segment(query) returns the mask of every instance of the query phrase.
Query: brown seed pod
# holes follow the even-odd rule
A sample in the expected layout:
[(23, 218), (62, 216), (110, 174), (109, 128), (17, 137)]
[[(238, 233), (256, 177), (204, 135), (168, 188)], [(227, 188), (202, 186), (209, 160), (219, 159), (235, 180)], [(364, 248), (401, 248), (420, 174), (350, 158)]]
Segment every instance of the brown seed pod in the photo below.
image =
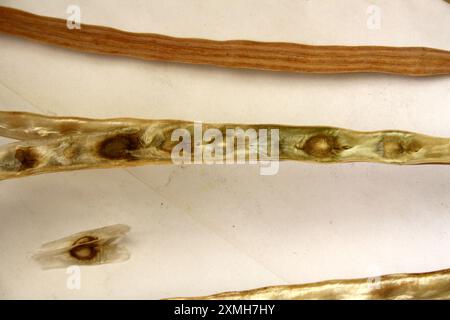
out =
[(419, 47), (355, 46), (317, 46), (293, 43), (271, 42), (262, 42), (242, 40), (217, 41), (205, 39), (187, 38), (179, 38), (149, 33), (132, 33), (106, 27), (85, 24), (79, 29), (68, 30), (65, 20), (37, 15), (15, 9), (0, 6), (0, 32), (84, 52), (125, 56), (139, 59), (213, 65), (221, 67), (254, 69), (289, 72), (316, 73), (342, 73), (371, 72), (388, 73), (415, 76), (426, 76), (444, 74), (450, 74), (450, 52), (438, 49)]

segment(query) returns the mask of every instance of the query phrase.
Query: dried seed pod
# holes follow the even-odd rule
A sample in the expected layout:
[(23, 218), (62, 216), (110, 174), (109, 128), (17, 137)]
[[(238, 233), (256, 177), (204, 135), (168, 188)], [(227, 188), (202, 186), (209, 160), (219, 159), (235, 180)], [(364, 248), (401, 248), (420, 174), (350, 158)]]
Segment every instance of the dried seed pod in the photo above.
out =
[(389, 73), (413, 76), (430, 76), (450, 73), (450, 51), (420, 47), (355, 46), (317, 46), (293, 43), (271, 42), (264, 42), (241, 40), (217, 41), (205, 39), (179, 38), (149, 33), (133, 33), (106, 27), (84, 24), (81, 29), (68, 30), (65, 20), (37, 15), (15, 9), (0, 6), (0, 32), (26, 38), (75, 50), (101, 54), (111, 54), (147, 60), (166, 61), (196, 64), (207, 64), (221, 67), (254, 69), (289, 72), (318, 73), (339, 73), (372, 72)]
[[(275, 159), (326, 163), (353, 162), (373, 162), (397, 164), (450, 164), (450, 138), (434, 137), (416, 133), (397, 130), (362, 132), (341, 128), (318, 126), (302, 126), (231, 124), (197, 124), (193, 122), (173, 120), (148, 120), (123, 118), (102, 120), (75, 118), (48, 117), (34, 114), (1, 112), (0, 117), (0, 135), (26, 139), (31, 139), (0, 146), (0, 180), (52, 172), (96, 168), (123, 167), (162, 163), (173, 163), (173, 152), (180, 142), (172, 137), (176, 130), (182, 130), (195, 140), (196, 132), (196, 125), (200, 125), (200, 131), (205, 132), (210, 129), (226, 138), (214, 142), (214, 148), (223, 151), (216, 160), (224, 162), (230, 158), (234, 159), (243, 155), (247, 157), (250, 152), (250, 143), (238, 144), (236, 136), (231, 136), (229, 141), (228, 131), (239, 129), (243, 132), (251, 131), (255, 132), (276, 130), (279, 135), (279, 153)], [(200, 136), (200, 143), (194, 146), (202, 153), (211, 149), (211, 143)], [(190, 163), (194, 160), (195, 150), (191, 150), (186, 162)], [(65, 124), (70, 124), (73, 130), (69, 133), (63, 129)], [(257, 147), (256, 156), (260, 161), (264, 156)], [(41, 134), (36, 128), (40, 128), (45, 132), (44, 137), (35, 138)], [(265, 146), (269, 148), (271, 144), (267, 141)], [(230, 152), (229, 145), (235, 145)], [(21, 120), (16, 123), (15, 116)]]
[(226, 299), (235, 300), (245, 299), (246, 300), (285, 300), (344, 299), (358, 300), (397, 299), (450, 299), (450, 269), (426, 273), (404, 274), (394, 274), (368, 278), (324, 281), (323, 282), (294, 285), (274, 286), (242, 291), (228, 292), (221, 293), (208, 296), (184, 298), (174, 298), (178, 299), (213, 300), (222, 300)]
[(127, 226), (122, 224), (118, 224), (97, 229), (80, 232), (64, 238), (44, 244), (33, 256), (44, 269), (58, 268), (65, 267), (72, 265), (94, 265), (119, 262), (126, 261), (129, 257), (129, 252), (123, 247), (117, 244), (126, 234), (131, 229)]

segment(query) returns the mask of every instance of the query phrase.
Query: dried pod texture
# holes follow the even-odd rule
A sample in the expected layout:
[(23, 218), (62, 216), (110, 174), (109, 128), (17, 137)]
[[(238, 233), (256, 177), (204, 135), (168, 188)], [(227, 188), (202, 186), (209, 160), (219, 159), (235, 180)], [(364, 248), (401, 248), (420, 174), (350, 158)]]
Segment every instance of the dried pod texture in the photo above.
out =
[(178, 299), (213, 300), (238, 300), (242, 299), (249, 300), (290, 300), (335, 299), (367, 300), (390, 299), (450, 299), (450, 269), (437, 271), (428, 273), (383, 275), (384, 276), (357, 279), (335, 280), (313, 283), (296, 285), (274, 286), (261, 288), (252, 290), (228, 292), (208, 296), (184, 298), (174, 298)]
[[(48, 117), (35, 114), (0, 112), (0, 134), (11, 137), (31, 140), (23, 140), (0, 146), (0, 179), (7, 179), (51, 172), (95, 168), (122, 167), (161, 163), (173, 163), (173, 149), (179, 144), (179, 140), (171, 138), (176, 130), (183, 130), (193, 137), (196, 135), (194, 122), (173, 120), (157, 120), (121, 119), (97, 120), (93, 119)], [(212, 129), (226, 137), (228, 130), (242, 129), (242, 131), (277, 130), (279, 134), (279, 160), (288, 160), (327, 163), (352, 162), (373, 162), (397, 164), (450, 164), (450, 138), (433, 137), (417, 133), (393, 130), (385, 131), (362, 132), (339, 128), (318, 126), (301, 126), (230, 124), (200, 124), (202, 132)], [(248, 158), (250, 151), (250, 144), (236, 144), (236, 137), (233, 137), (235, 146), (230, 152), (227, 148), (229, 141), (214, 141), (215, 146), (224, 152), (219, 158), (224, 163), (226, 159), (244, 155)], [(211, 148), (211, 142), (203, 139), (196, 147), (202, 152)], [(256, 152), (258, 160), (262, 159), (259, 148)], [(194, 160), (194, 150), (187, 160)], [(68, 122), (71, 126), (71, 132), (65, 129)], [(14, 121), (16, 116), (20, 121)]]
[(317, 46), (291, 43), (246, 41), (242, 40), (219, 41), (190, 38), (177, 38), (163, 35), (147, 33), (132, 33), (106, 27), (83, 24), (81, 29), (68, 29), (65, 20), (41, 16), (6, 7), (0, 7), (0, 32), (5, 33), (71, 49), (95, 53), (126, 56), (140, 59), (214, 65), (222, 67), (241, 68), (291, 72), (318, 73), (339, 73), (372, 72), (388, 73), (415, 76), (450, 74), (450, 52), (431, 48), (417, 47), (355, 46)]
[(117, 244), (128, 232), (131, 229), (125, 225), (119, 224), (81, 232), (64, 238), (44, 244), (35, 254), (33, 257), (44, 269), (61, 268), (73, 265), (94, 265), (119, 262), (126, 261), (129, 257), (129, 252), (123, 247)]

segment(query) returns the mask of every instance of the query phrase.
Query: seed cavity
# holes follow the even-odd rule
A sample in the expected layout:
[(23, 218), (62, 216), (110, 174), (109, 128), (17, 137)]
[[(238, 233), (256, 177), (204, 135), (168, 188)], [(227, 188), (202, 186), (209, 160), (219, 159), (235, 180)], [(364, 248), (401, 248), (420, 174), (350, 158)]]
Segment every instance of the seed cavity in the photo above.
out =
[(15, 159), (19, 161), (21, 165), (20, 166), (19, 170), (21, 171), (33, 168), (37, 166), (39, 162), (39, 155), (30, 147), (24, 147), (16, 149), (15, 155)]
[(418, 141), (414, 140), (407, 142), (401, 139), (394, 137), (384, 137), (382, 144), (383, 156), (387, 158), (396, 158), (401, 156), (405, 154), (410, 154), (418, 151), (423, 147)]
[(64, 149), (63, 153), (65, 158), (69, 160), (72, 160), (76, 158), (81, 155), (82, 151), (82, 147), (76, 144), (72, 144), (70, 145)]
[(135, 159), (130, 152), (137, 150), (142, 146), (139, 134), (135, 133), (131, 134), (121, 134), (108, 138), (101, 142), (99, 146), (98, 153), (104, 158), (115, 160), (133, 160)]
[(387, 158), (394, 158), (404, 153), (404, 149), (401, 143), (397, 141), (384, 141), (383, 147), (384, 155)]
[(84, 236), (73, 243), (73, 247), (69, 252), (71, 256), (81, 261), (84, 261), (91, 260), (97, 256), (98, 252), (97, 248), (95, 243), (91, 243), (94, 241), (99, 239), (98, 238), (91, 236)]
[(336, 137), (323, 134), (319, 134), (311, 137), (305, 142), (301, 148), (307, 154), (317, 158), (327, 158), (337, 154), (335, 153), (343, 149), (339, 147)]

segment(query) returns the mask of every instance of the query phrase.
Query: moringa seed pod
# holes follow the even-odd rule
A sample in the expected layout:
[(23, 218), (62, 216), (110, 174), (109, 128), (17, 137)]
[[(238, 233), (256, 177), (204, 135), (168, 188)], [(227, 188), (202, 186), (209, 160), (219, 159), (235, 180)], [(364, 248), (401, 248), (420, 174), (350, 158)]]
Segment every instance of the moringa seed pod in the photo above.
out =
[[(276, 157), (270, 160), (288, 160), (327, 163), (356, 162), (373, 162), (395, 164), (450, 164), (450, 138), (433, 137), (417, 133), (396, 130), (363, 132), (340, 128), (321, 126), (302, 126), (231, 124), (199, 124), (194, 122), (173, 120), (112, 119), (100, 120), (62, 117), (48, 117), (35, 114), (0, 112), (0, 134), (9, 137), (24, 139), (32, 138), (0, 146), (0, 180), (52, 172), (93, 168), (123, 167), (162, 163), (195, 163), (197, 152), (201, 157), (204, 152), (214, 150), (214, 162), (221, 163), (236, 159), (249, 159), (252, 153), (257, 160), (267, 160), (259, 147), (266, 147), (268, 155), (277, 149)], [(245, 142), (252, 134), (264, 131), (277, 133), (276, 141), (271, 138), (266, 141), (258, 140), (258, 148), (248, 143), (236, 143), (240, 139)], [(183, 155), (175, 162), (174, 153), (180, 145), (179, 136), (173, 135), (180, 130), (195, 139), (188, 141), (189, 150), (183, 149)], [(205, 140), (202, 132), (207, 132), (211, 129), (218, 136)], [(240, 131), (240, 135), (228, 135), (229, 130)], [(201, 136), (196, 138), (199, 130)]]
[(66, 20), (41, 16), (11, 8), (0, 6), (0, 32), (84, 52), (125, 56), (139, 59), (213, 65), (221, 67), (254, 69), (289, 72), (316, 73), (340, 73), (373, 72), (397, 74), (413, 76), (424, 76), (450, 74), (450, 52), (433, 48), (413, 47), (360, 46), (317, 46), (293, 43), (248, 41), (244, 40), (217, 41), (204, 39), (186, 38), (179, 38), (149, 33), (132, 33), (106, 27), (85, 24), (79, 29), (67, 29)]
[(304, 284), (275, 286), (265, 287), (251, 290), (228, 292), (221, 293), (208, 296), (181, 298), (173, 298), (180, 300), (186, 299), (205, 300), (312, 300), (318, 299), (323, 300), (377, 300), (381, 299), (386, 300), (400, 299), (404, 300), (409, 299), (450, 299), (450, 269), (447, 269), (438, 271), (426, 273), (412, 273), (384, 275), (377, 277), (354, 279), (335, 280)]

